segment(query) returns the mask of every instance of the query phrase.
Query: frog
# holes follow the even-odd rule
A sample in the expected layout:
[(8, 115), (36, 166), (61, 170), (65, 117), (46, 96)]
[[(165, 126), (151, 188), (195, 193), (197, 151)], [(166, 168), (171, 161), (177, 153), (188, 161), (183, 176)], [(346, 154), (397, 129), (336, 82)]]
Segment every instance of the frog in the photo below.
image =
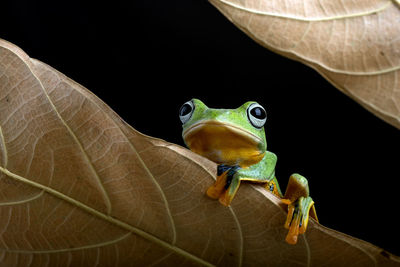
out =
[(265, 108), (255, 101), (249, 101), (235, 109), (219, 109), (207, 107), (201, 100), (194, 98), (183, 104), (179, 110), (179, 117), (182, 123), (182, 135), (185, 145), (192, 151), (216, 163), (217, 169), (215, 182), (207, 188), (206, 195), (212, 199), (218, 200), (224, 206), (230, 206), (242, 182), (250, 182), (262, 184), (266, 189), (279, 198), (287, 207), (287, 215), (284, 227), (289, 230), (285, 239), (288, 244), (296, 244), (299, 234), (305, 234), (310, 216), (318, 223), (314, 202), (309, 193), (308, 179), (297, 173), (291, 174), (284, 195), (281, 190), (275, 174), (275, 169), (277, 161), (277, 157), (274, 153), (267, 150), (267, 144), (265, 130), (267, 115)]

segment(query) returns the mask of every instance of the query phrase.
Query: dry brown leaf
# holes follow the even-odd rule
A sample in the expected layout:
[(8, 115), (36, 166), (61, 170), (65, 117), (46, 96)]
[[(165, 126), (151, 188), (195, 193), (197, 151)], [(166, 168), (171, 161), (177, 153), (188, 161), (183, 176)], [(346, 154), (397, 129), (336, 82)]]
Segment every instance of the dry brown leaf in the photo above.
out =
[(301, 62), (313, 68), (341, 91), (352, 98), (380, 118), (400, 129), (400, 8), (399, 1), (383, 0), (334, 1), (328, 0), (313, 0), (309, 1), (299, 0), (276, 0), (272, 1), (260, 0), (210, 0), (210, 2), (238, 27), (260, 44), (273, 51), (282, 55)]
[(352, 266), (400, 265), (400, 259), (368, 243), (310, 222), (308, 231), (294, 247), (284, 241), (286, 231), (283, 227), (286, 214), (280, 205), (280, 201), (261, 187), (248, 184), (242, 185), (232, 206), (227, 208), (206, 197), (204, 192), (214, 179), (216, 167), (213, 163), (179, 146), (141, 134), (126, 124), (106, 105), (86, 89), (42, 62), (29, 58), (23, 51), (12, 44), (0, 40), (0, 245), (0, 266), (77, 266), (208, 265), (240, 266), (245, 265), (296, 266), (346, 265), (351, 262)]

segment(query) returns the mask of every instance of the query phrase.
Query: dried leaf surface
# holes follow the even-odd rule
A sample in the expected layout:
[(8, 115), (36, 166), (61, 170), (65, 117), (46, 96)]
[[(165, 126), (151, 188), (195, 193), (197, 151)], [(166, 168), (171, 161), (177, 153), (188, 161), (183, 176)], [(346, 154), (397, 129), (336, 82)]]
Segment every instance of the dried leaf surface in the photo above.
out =
[(204, 192), (214, 179), (216, 165), (182, 147), (141, 134), (126, 124), (107, 106), (92, 93), (42, 62), (30, 58), (21, 50), (8, 42), (0, 41), (0, 266), (85, 266), (170, 265), (178, 266), (219, 265), (236, 266), (249, 265), (296, 266), (320, 266), (326, 263), (337, 266), (351, 262), (353, 266), (400, 265), (399, 259), (368, 243), (331, 230), (312, 222), (306, 235), (294, 247), (283, 242), (287, 231), (282, 227), (286, 216), (279, 200), (258, 186), (243, 184), (232, 206), (227, 208), (206, 197)]
[(382, 119), (400, 129), (400, 6), (398, 1), (382, 0), (337, 1), (323, 0), (313, 0), (309, 1), (297, 0), (276, 0), (272, 1), (258, 0), (210, 0), (225, 16), (252, 38), (265, 47), (285, 56), (299, 61), (313, 68), (340, 90)]

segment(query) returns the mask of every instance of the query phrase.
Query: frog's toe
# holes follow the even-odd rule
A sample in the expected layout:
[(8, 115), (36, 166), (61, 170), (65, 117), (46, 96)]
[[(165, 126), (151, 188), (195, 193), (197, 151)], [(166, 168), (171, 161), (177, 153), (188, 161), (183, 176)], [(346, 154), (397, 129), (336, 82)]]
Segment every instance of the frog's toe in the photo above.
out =
[(209, 187), (206, 193), (207, 195), (208, 196), (213, 199), (218, 199), (222, 195), (224, 190), (225, 190), (225, 187), (227, 179), (226, 175), (220, 175), (222, 176), (218, 176), (216, 181), (213, 185)]
[(222, 164), (218, 166), (217, 179), (213, 185), (209, 187), (206, 193), (209, 197), (215, 199), (219, 199), (220, 203), (226, 206), (229, 206), (236, 192), (239, 183), (236, 178), (233, 182), (233, 178), (240, 167), (238, 166), (230, 166)]
[(230, 185), (228, 189), (223, 192), (219, 198), (219, 202), (223, 205), (226, 206), (230, 206), (231, 203), (239, 187), (241, 181), (237, 180), (235, 182)]
[(230, 195), (227, 190), (219, 197), (219, 201), (222, 205), (226, 206), (230, 206), (231, 202), (232, 202), (233, 196)]
[(306, 231), (309, 219), (309, 210), (313, 207), (314, 203), (311, 197), (301, 197), (288, 205), (288, 214), (287, 219), (285, 223), (285, 228), (289, 229), (288, 233), (286, 237), (286, 241), (290, 244), (297, 244), (298, 234), (302, 234)]

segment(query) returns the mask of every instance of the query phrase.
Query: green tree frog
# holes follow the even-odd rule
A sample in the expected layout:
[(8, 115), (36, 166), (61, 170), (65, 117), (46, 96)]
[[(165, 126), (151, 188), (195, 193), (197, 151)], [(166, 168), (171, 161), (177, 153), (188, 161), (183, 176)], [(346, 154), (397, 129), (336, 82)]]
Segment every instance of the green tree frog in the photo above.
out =
[(267, 145), (264, 128), (267, 117), (265, 109), (259, 104), (255, 102), (247, 102), (236, 109), (218, 109), (208, 108), (204, 103), (197, 99), (193, 99), (182, 105), (179, 111), (179, 115), (183, 125), (182, 135), (185, 143), (189, 149), (213, 161), (218, 164), (216, 182), (208, 188), (206, 194), (213, 199), (217, 199), (225, 206), (229, 206), (235, 195), (242, 180), (265, 184), (265, 188), (282, 199), (284, 203), (288, 205), (288, 213), (285, 226), (289, 230), (286, 239), (288, 243), (295, 244), (299, 234), (305, 233), (310, 215), (317, 220), (313, 199), (309, 195), (309, 191), (307, 179), (298, 174), (291, 175), (284, 196), (282, 194), (275, 176), (275, 169), (277, 158), (275, 154), (267, 150)]

